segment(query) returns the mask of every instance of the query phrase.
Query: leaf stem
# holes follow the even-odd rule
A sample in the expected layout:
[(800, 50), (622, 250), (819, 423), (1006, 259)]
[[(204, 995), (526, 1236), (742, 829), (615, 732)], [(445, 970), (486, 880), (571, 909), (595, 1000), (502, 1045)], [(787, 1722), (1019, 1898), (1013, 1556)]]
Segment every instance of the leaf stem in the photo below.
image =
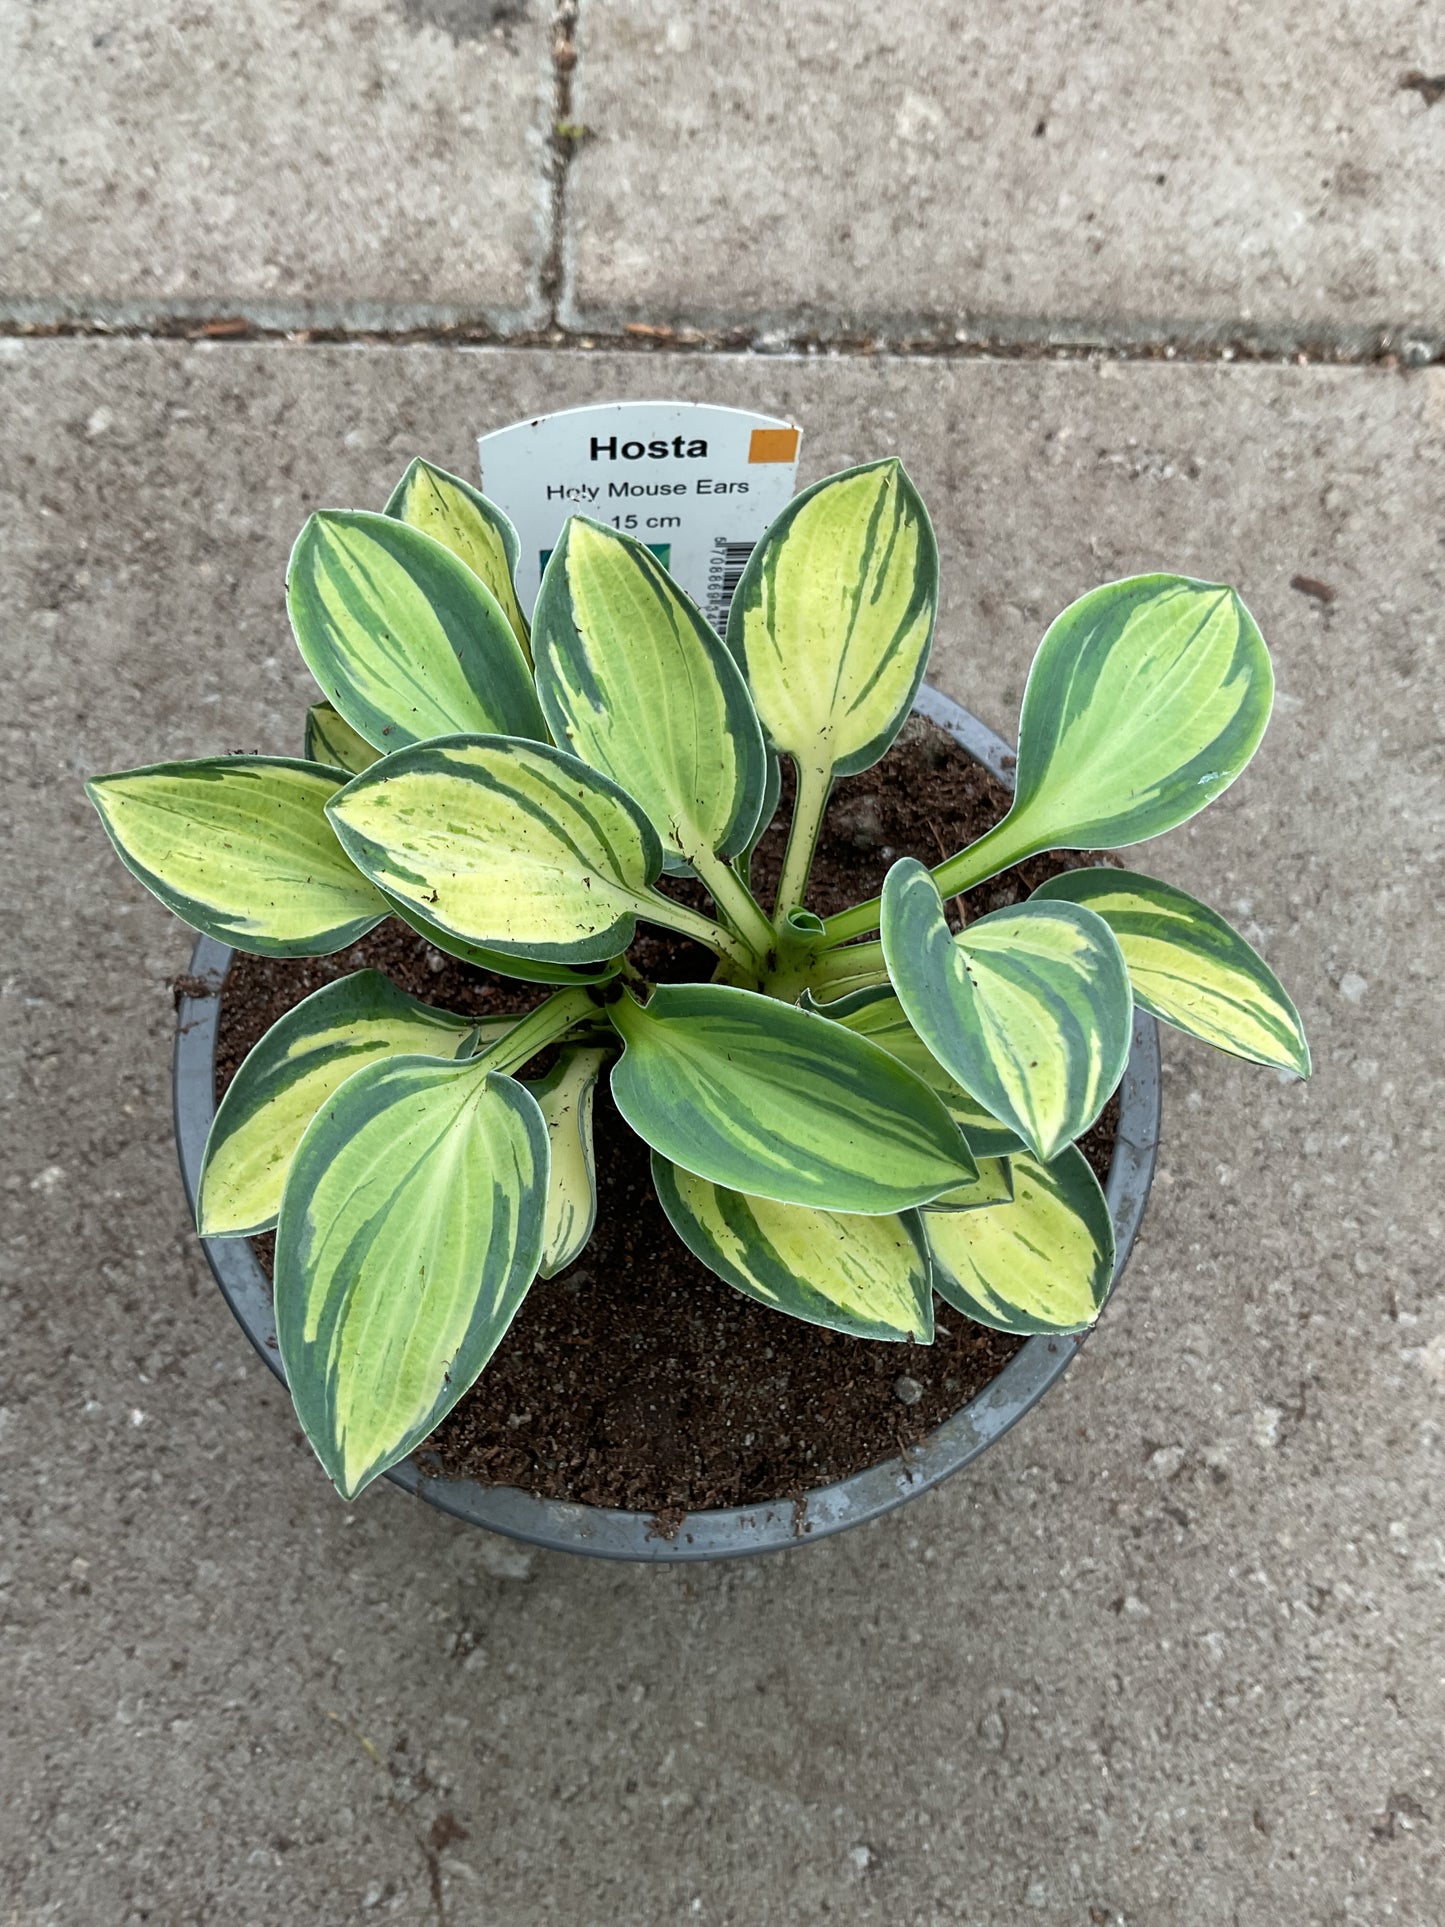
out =
[(875, 941), (842, 949), (831, 949), (811, 957), (805, 979), (807, 989), (822, 1002), (874, 983), (886, 983), (888, 979), (881, 943)]
[(638, 913), (648, 920), (691, 937), (739, 967), (750, 981), (757, 976), (759, 964), (750, 947), (730, 931), (700, 913), (654, 891), (638, 897)]
[(1051, 845), (1029, 834), (1011, 813), (968, 847), (935, 866), (932, 873), (942, 896), (959, 895), (1008, 867)]
[(824, 933), (821, 941), (823, 949), (831, 949), (854, 938), (879, 930), (881, 911), (881, 897), (875, 897), (862, 904), (853, 906), (824, 920)]
[(585, 1019), (590, 1020), (598, 1015), (598, 1006), (587, 989), (579, 987), (556, 992), (531, 1011), (491, 1046), (471, 1061), (491, 1071), (514, 1072)]
[(802, 904), (831, 787), (833, 773), (831, 764), (797, 763), (798, 787), (774, 910), (774, 924), (780, 924), (791, 910)]
[[(942, 897), (959, 896), (976, 885), (1048, 845), (1018, 838), (1011, 826), (1011, 819), (1006, 817), (976, 841), (934, 867), (931, 873)], [(825, 919), (821, 946), (826, 949), (879, 930), (882, 898), (876, 897)]]
[(695, 871), (707, 888), (724, 915), (749, 945), (760, 962), (776, 947), (778, 933), (744, 879), (731, 865), (710, 852), (690, 858)]

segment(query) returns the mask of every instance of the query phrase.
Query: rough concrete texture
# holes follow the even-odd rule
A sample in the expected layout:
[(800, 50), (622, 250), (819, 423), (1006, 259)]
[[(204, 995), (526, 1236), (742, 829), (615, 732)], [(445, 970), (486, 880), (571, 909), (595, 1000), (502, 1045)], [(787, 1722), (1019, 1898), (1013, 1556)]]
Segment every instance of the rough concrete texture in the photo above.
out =
[(761, 9), (742, 0), (583, 0), (575, 114), (592, 132), (571, 170), (572, 315), (582, 325), (634, 318), (797, 329), (941, 327), (1036, 335), (1049, 325), (1109, 322), (1150, 332), (1331, 338), (1396, 323), (1445, 334), (1445, 110), (1401, 80), (1445, 70), (1441, 12), (1433, 0), (1278, 5), (1278, 1), (1074, 0), (1051, 7), (846, 7), (824, 0)]
[(64, 9), (30, 0), (0, 0), (0, 308), (43, 318), (60, 307), (124, 318), (183, 312), (330, 323), (348, 301), (351, 323), (406, 325), (451, 307), (500, 324), (531, 317), (550, 213), (546, 147), (553, 98), (546, 0), (348, 0), (321, 8), (301, 0), (158, 0), (126, 10), (102, 0), (73, 0)]
[[(0, 1919), (6, 1927), (395, 1922), (411, 1927), (866, 1923), (938, 1927), (1429, 1927), (1441, 1917), (1444, 1321), (1439, 1292), (1441, 614), (1444, 375), (1320, 370), (557, 357), (535, 352), (8, 344), (0, 363), (7, 675), (3, 1173)], [(755, 1564), (641, 1571), (528, 1554), (381, 1489), (342, 1507), (225, 1311), (185, 1221), (169, 1131), (170, 976), (189, 939), (119, 868), (79, 791), (84, 773), (171, 755), (297, 744), (307, 681), (285, 633), (281, 579), (290, 538), (311, 506), (378, 504), (413, 450), (466, 469), (473, 433), (543, 406), (657, 392), (754, 404), (805, 422), (807, 474), (892, 449), (905, 456), (938, 520), (947, 590), (935, 679), (1007, 728), (1047, 617), (1098, 580), (1158, 564), (1237, 581), (1274, 645), (1281, 695), (1270, 737), (1242, 782), (1142, 861), (1213, 900), (1262, 945), (1302, 1005), (1320, 1069), (1305, 1086), (1168, 1039), (1164, 1160), (1142, 1243), (1122, 1292), (1064, 1384), (973, 1471), (869, 1530)], [(1290, 587), (1296, 573), (1329, 585), (1328, 603)]]

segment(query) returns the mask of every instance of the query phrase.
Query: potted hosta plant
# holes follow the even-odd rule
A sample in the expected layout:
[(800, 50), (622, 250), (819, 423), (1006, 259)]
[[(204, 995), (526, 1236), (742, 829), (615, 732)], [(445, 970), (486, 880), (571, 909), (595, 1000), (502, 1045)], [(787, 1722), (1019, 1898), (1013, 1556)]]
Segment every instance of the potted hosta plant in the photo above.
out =
[[(961, 893), (1041, 852), (1125, 847), (1186, 821), (1236, 778), (1259, 744), (1272, 703), (1272, 666), (1256, 625), (1231, 588), (1163, 574), (1112, 583), (1083, 596), (1045, 634), (1026, 685), (1012, 807), (986, 834), (932, 866), (902, 857), (873, 899), (824, 916), (809, 906), (809, 872), (831, 794), (888, 752), (918, 696), (935, 624), (938, 556), (925, 508), (896, 460), (834, 475), (797, 495), (751, 556), (720, 638), (648, 549), (608, 525), (574, 516), (550, 556), (530, 629), (512, 586), (517, 538), (496, 506), (456, 478), (414, 462), (384, 512), (313, 515), (291, 555), (287, 601), (299, 649), (324, 693), (308, 717), (305, 759), (233, 755), (97, 777), (87, 789), (122, 860), (165, 904), (210, 939), (271, 958), (327, 957), (396, 916), (444, 954), (516, 982), (532, 1008), (483, 1021), (408, 997), (374, 969), (339, 977), (296, 1004), (250, 1052), (216, 1111), (199, 1176), (197, 1222), (208, 1240), (275, 1232), (274, 1329), (297, 1414), (320, 1462), (347, 1500), (417, 1450), (485, 1370), (530, 1288), (573, 1265), (594, 1231), (593, 1094), (605, 1079), (620, 1117), (650, 1147), (652, 1182), (677, 1236), (716, 1276), (777, 1314), (862, 1339), (928, 1346), (936, 1308), (1008, 1333), (1078, 1334), (1095, 1321), (1114, 1276), (1114, 1228), (1097, 1178), (1078, 1146), (1122, 1080), (1137, 1008), (1237, 1055), (1306, 1075), (1310, 1061), (1297, 1012), (1266, 964), (1213, 912), (1171, 886), (1108, 864), (1051, 875), (1028, 899), (957, 925)], [(783, 759), (794, 772), (792, 824), (771, 901), (752, 888), (752, 854), (777, 805)], [(706, 962), (692, 983), (649, 978), (642, 928), (690, 939)]]

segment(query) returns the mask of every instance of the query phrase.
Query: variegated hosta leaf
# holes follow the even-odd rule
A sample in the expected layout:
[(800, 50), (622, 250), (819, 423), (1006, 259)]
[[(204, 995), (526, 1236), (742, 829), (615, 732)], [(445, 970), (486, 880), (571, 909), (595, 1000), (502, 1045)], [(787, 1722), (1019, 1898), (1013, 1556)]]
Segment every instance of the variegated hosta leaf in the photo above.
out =
[(644, 1007), (627, 994), (608, 1010), (627, 1046), (612, 1072), (612, 1092), (623, 1117), (654, 1149), (683, 1168), (732, 1190), (837, 1212), (887, 1213), (917, 1205), (973, 1177), (975, 1164), (939, 1098), (894, 1058), (868, 1040), (776, 999), (724, 985), (662, 985)]
[(951, 1305), (983, 1326), (1021, 1334), (1074, 1332), (1093, 1324), (1109, 1290), (1115, 1254), (1113, 1225), (1106, 1200), (1084, 1156), (1071, 1145), (1047, 1165), (1023, 1155), (1013, 1159), (1014, 1202), (978, 1211), (929, 1211), (922, 1214), (934, 1267), (934, 1289)]
[(727, 643), (746, 670), (754, 701), (773, 745), (806, 766), (845, 775), (867, 768), (887, 751), (908, 713), (926, 664), (937, 606), (938, 554), (927, 511), (900, 463), (890, 458), (829, 477), (796, 495), (751, 554), (731, 604)]
[(460, 478), (417, 458), (411, 463), (387, 503), (385, 513), (431, 535), (471, 568), (494, 596), (525, 655), (530, 659), (528, 625), (515, 593), (515, 574), (521, 552), (517, 533), (509, 518), (477, 489)]
[(538, 694), (555, 740), (621, 785), (645, 809), (665, 849), (688, 862), (715, 853), (728, 858), (746, 848), (757, 824), (767, 777), (762, 733), (741, 673), (721, 641), (651, 553), (633, 538), (575, 515), (567, 523), (547, 565), (533, 620)]
[(738, 860), (737, 867), (745, 877), (749, 874), (752, 860), (759, 842), (772, 823), (778, 811), (781, 794), (781, 759), (769, 749), (766, 753), (763, 798), (754, 830)]
[(1078, 599), (1050, 625), (1031, 667), (1023, 701), (1014, 801), (1004, 821), (937, 871), (943, 894), (953, 894), (1033, 853), (1050, 848), (1115, 848), (1156, 836), (1193, 816), (1240, 775), (1263, 736), (1273, 701), (1273, 674), (1267, 648), (1248, 610), (1231, 588), (1158, 573), (1108, 584)]
[(540, 1276), (550, 1279), (578, 1257), (592, 1235), (597, 1206), (592, 1120), (596, 1082), (608, 1052), (596, 1048), (573, 1047), (562, 1050), (553, 1068), (543, 1077), (526, 1085), (539, 1104), (550, 1138), (551, 1162)]
[(351, 727), (329, 701), (321, 700), (307, 709), (305, 732), (305, 753), (307, 760), (352, 775), (357, 774), (379, 760), (380, 753)]
[(788, 1204), (720, 1188), (653, 1153), (654, 1186), (675, 1232), (701, 1261), (735, 1288), (769, 1307), (825, 1327), (868, 1339), (933, 1341), (930, 1267), (918, 1212), (872, 1216), (846, 1214)]
[(1075, 870), (1051, 879), (1033, 894), (1035, 899), (1078, 902), (1102, 917), (1115, 935), (1126, 962), (1136, 1002), (1150, 1014), (1211, 1045), (1254, 1062), (1310, 1075), (1310, 1054), (1298, 1012), (1282, 985), (1258, 953), (1218, 914), (1180, 889), (1135, 873), (1102, 867)]
[(209, 1132), (200, 1176), (197, 1221), (202, 1236), (250, 1235), (271, 1227), (279, 1211), (284, 1183), (299, 1139), (323, 1103), (357, 1070), (384, 1057), (405, 1054), (451, 1057), (476, 1030), (483, 1046), (505, 1034), (515, 1021), (511, 1016), (481, 1023), (428, 1006), (402, 992), (378, 970), (368, 969), (327, 984), (285, 1013), (249, 1053), (226, 1092)]
[(387, 905), (346, 856), (327, 819), (324, 806), (343, 784), (337, 772), (293, 759), (240, 756), (159, 765), (92, 779), (85, 788), (124, 864), (171, 910), (198, 931), (242, 950), (276, 956), (326, 955), (355, 942), (387, 914)]
[(942, 1195), (931, 1202), (928, 1209), (932, 1211), (960, 1211), (979, 1210), (1011, 1202), (1014, 1197), (1012, 1162), (1009, 1157), (980, 1157), (978, 1161), (978, 1176), (974, 1182)]
[(388, 752), (422, 740), (464, 731), (543, 739), (546, 732), (526, 660), (504, 612), (480, 578), (435, 538), (391, 516), (361, 512), (327, 512), (311, 516), (292, 551), (287, 580), (288, 610), (300, 652), (329, 700), (369, 743)]
[(894, 1055), (940, 1097), (979, 1160), (997, 1160), (1023, 1148), (1023, 1138), (992, 1116), (947, 1072), (915, 1031), (890, 983), (864, 988), (821, 1006), (806, 1002), (805, 1007), (816, 1008), (823, 1015), (868, 1038)]
[(297, 1412), (308, 1439), (343, 1497), (350, 1499), (423, 1440), (475, 1380), (502, 1338), (536, 1273), (541, 1247), (549, 1164), (548, 1132), (534, 1097), (513, 1079), (469, 1064), (409, 1055), (387, 1059), (354, 1073), (315, 1116), (297, 1148), (283, 1196), (276, 1251), (275, 1298), (279, 1347)]
[(949, 931), (934, 878), (922, 864), (910, 858), (898, 861), (888, 873), (882, 897), (882, 940), (894, 986), (912, 1026), (948, 1073), (1046, 1162), (1090, 1126), (1117, 1085), (1127, 1060), (1132, 1024), (1132, 1001), (1127, 972), (1117, 943), (1101, 917), (1072, 903), (1029, 903), (980, 918), (956, 937)]
[(606, 982), (620, 971), (620, 959), (614, 958), (595, 964), (570, 965), (510, 954), (467, 942), (438, 927), (412, 906), (390, 895), (386, 899), (390, 912), (437, 949), (473, 967), (520, 981), (560, 985), (571, 985)]
[(346, 787), (330, 810), (346, 852), (377, 886), (452, 936), (495, 950), (555, 963), (589, 962), (616, 956), (630, 943), (646, 892), (661, 870), (661, 847), (643, 811), (609, 779), (551, 745), (485, 736), (448, 738), (399, 751)]

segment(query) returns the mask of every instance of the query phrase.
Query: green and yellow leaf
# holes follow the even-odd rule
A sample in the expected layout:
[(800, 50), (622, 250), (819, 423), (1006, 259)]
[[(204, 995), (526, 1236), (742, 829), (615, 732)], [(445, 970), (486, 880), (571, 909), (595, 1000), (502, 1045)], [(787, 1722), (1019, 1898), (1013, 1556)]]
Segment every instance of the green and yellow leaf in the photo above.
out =
[(1251, 759), (1267, 725), (1273, 698), (1273, 671), (1261, 634), (1237, 593), (1227, 587), (1159, 573), (1107, 584), (1077, 600), (1050, 625), (1031, 667), (1023, 701), (1014, 801), (1004, 821), (937, 871), (944, 895), (954, 894), (1032, 854), (1050, 848), (1116, 848), (1155, 836), (1188, 820), (1233, 782)]
[(671, 1225), (691, 1251), (721, 1278), (758, 1302), (811, 1323), (863, 1338), (931, 1343), (933, 1335), (930, 1266), (918, 1212), (864, 1217), (793, 1205), (723, 1189), (653, 1153), (653, 1182)]
[(123, 862), (167, 907), (198, 931), (243, 950), (277, 956), (328, 955), (358, 940), (387, 914), (387, 905), (345, 854), (327, 819), (325, 805), (343, 784), (338, 772), (293, 759), (240, 756), (159, 765), (92, 779), (85, 788)]
[(823, 1018), (753, 992), (716, 984), (660, 986), (645, 1007), (627, 993), (608, 1009), (627, 1046), (611, 1077), (613, 1095), (625, 1120), (663, 1157), (727, 1189), (830, 1211), (888, 1214), (920, 1203), (974, 1177), (974, 1161), (942, 1103), (926, 1085), (880, 1047)]
[(978, 1177), (970, 1184), (964, 1185), (933, 1200), (927, 1208), (931, 1211), (963, 1211), (978, 1210), (1012, 1202), (1015, 1196), (1011, 1157), (979, 1157), (978, 1162)]
[(1034, 899), (1078, 902), (1096, 913), (1110, 926), (1123, 954), (1137, 1003), (1152, 1015), (1217, 1048), (1248, 1060), (1309, 1076), (1311, 1059), (1298, 1011), (1273, 972), (1255, 950), (1217, 913), (1177, 888), (1136, 873), (1099, 867), (1075, 870), (1049, 880), (1034, 893)]
[(506, 953), (468, 942), (440, 928), (425, 917), (413, 906), (393, 897), (387, 897), (388, 908), (397, 918), (440, 951), (476, 968), (519, 981), (559, 985), (571, 985), (606, 982), (618, 974), (621, 966), (617, 957), (594, 964), (562, 964)]
[(501, 606), (479, 577), (434, 537), (391, 516), (361, 512), (325, 512), (309, 518), (292, 552), (287, 579), (288, 610), (300, 652), (328, 699), (364, 739), (383, 752), (456, 732), (491, 733), (539, 739), (547, 735), (526, 660)]
[(645, 809), (665, 850), (691, 864), (714, 853), (729, 858), (745, 849), (756, 827), (768, 777), (762, 733), (740, 670), (696, 607), (643, 544), (597, 522), (574, 516), (567, 523), (547, 564), (533, 620), (538, 694), (554, 739), (615, 781)]
[(1014, 1202), (976, 1211), (928, 1211), (922, 1214), (934, 1267), (933, 1286), (947, 1303), (977, 1322), (994, 1329), (1021, 1334), (1075, 1332), (1093, 1325), (1107, 1296), (1114, 1268), (1115, 1246), (1111, 1215), (1101, 1189), (1083, 1154), (1071, 1146), (1046, 1165), (1022, 1154), (1013, 1160)]
[(331, 703), (321, 700), (307, 709), (305, 732), (305, 755), (307, 760), (351, 775), (358, 774), (378, 760), (381, 754), (349, 725)]
[[(936, 1093), (962, 1131), (982, 1171), (984, 1161), (1001, 1159), (1023, 1148), (1023, 1139), (993, 1116), (945, 1070), (914, 1029), (890, 983), (865, 987), (822, 1005), (807, 1005), (858, 1034), (867, 1037), (897, 1058)], [(881, 944), (867, 947), (876, 951), (882, 968)], [(847, 955), (847, 950), (830, 954)]]
[(771, 825), (778, 811), (781, 795), (781, 759), (770, 749), (766, 751), (763, 797), (754, 831), (737, 859), (737, 868), (745, 878), (749, 876), (752, 860), (761, 839)]
[(516, 594), (515, 576), (521, 552), (516, 530), (507, 516), (477, 489), (460, 478), (417, 458), (411, 463), (387, 503), (385, 513), (427, 533), (452, 552), (478, 576), (499, 604), (524, 654), (530, 663), (529, 628)]
[(385, 1057), (406, 1054), (454, 1057), (468, 1037), (479, 1031), (482, 1046), (504, 1036), (515, 1020), (509, 1016), (480, 1023), (426, 1005), (402, 992), (380, 972), (369, 968), (326, 985), (286, 1012), (251, 1050), (224, 1095), (207, 1138), (199, 1185), (197, 1224), (203, 1237), (249, 1235), (271, 1228), (279, 1212), (284, 1183), (300, 1138), (321, 1106), (356, 1071)]
[(543, 1078), (529, 1081), (527, 1087), (538, 1102), (550, 1136), (551, 1160), (540, 1276), (550, 1279), (573, 1261), (590, 1241), (596, 1217), (597, 1201), (592, 1122), (596, 1082), (608, 1054), (605, 1050), (578, 1046), (561, 1051), (553, 1068)]
[(649, 820), (628, 796), (601, 773), (548, 744), (493, 737), (454, 737), (401, 750), (348, 785), (330, 807), (344, 849), (382, 891), (448, 934), (499, 952), (552, 963), (594, 962), (625, 950), (661, 865), (661, 849)]
[(894, 987), (911, 1025), (947, 1072), (990, 1114), (1018, 1133), (1036, 1156), (1047, 1162), (1092, 1124), (1122, 1076), (1130, 1045), (1133, 1008), (1128, 976), (1117, 942), (1102, 918), (1076, 904), (1031, 902), (982, 917), (955, 937), (948, 928), (935, 879), (921, 863), (907, 857), (891, 868), (882, 895), (882, 941)]
[(773, 745), (806, 768), (847, 775), (868, 767), (887, 751), (908, 713), (926, 664), (937, 610), (938, 552), (926, 509), (900, 463), (890, 458), (832, 476), (797, 494), (754, 549), (731, 604), (727, 641), (746, 673), (754, 702)]
[(521, 1084), (475, 1065), (409, 1055), (384, 1059), (355, 1072), (317, 1112), (297, 1148), (283, 1194), (276, 1251), (275, 1294), (278, 1342), (295, 1406), (305, 1433), (342, 1496), (349, 1499), (420, 1443), (474, 1382), (507, 1329), (535, 1275), (541, 1250), (549, 1165), (548, 1131), (535, 1101)]

